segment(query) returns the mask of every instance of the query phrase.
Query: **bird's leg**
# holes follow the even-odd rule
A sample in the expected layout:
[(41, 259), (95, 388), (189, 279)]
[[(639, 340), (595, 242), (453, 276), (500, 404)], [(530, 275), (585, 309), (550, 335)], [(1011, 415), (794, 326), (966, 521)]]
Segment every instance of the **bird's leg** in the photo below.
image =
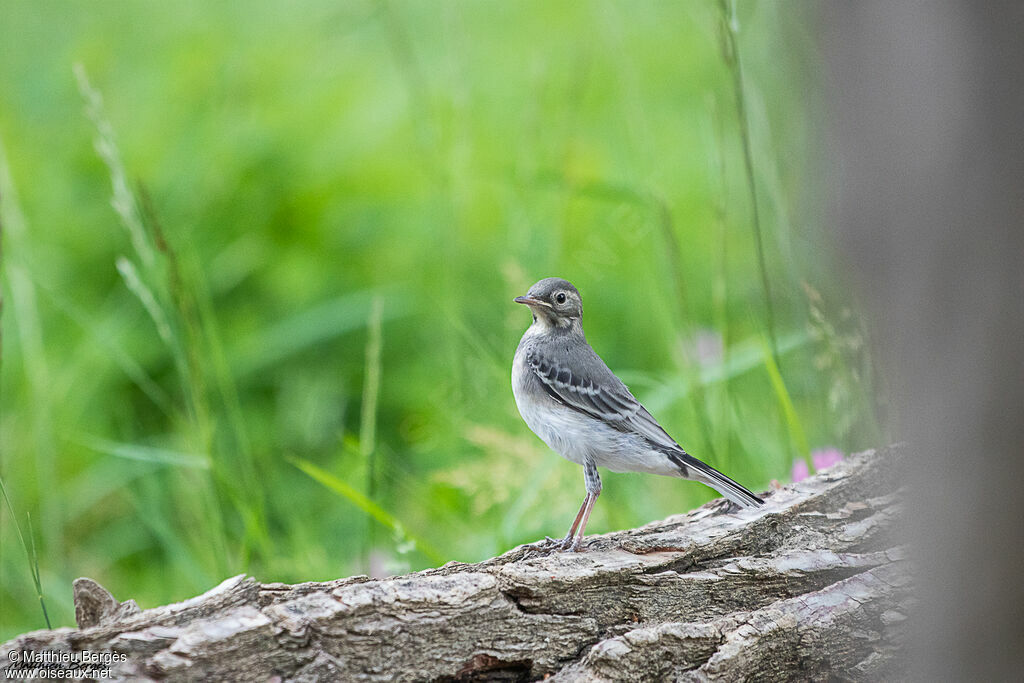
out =
[(564, 539), (560, 540), (547, 537), (547, 541), (553, 544), (557, 544), (558, 547), (563, 550), (568, 548), (574, 535), (583, 517), (584, 511), (590, 500), (592, 494), (588, 491), (571, 527)]
[[(579, 551), (581, 546), (588, 520), (594, 505), (601, 491), (602, 485), (596, 465), (589, 460), (584, 463), (584, 473), (587, 496), (577, 517), (578, 533), (568, 546), (563, 546), (563, 548), (573, 552)], [(570, 538), (576, 530), (576, 523), (570, 533)]]
[(589, 504), (584, 512), (582, 522), (580, 526), (579, 531), (572, 543), (565, 548), (571, 552), (578, 552), (581, 550), (581, 546), (584, 536), (584, 531), (591, 512), (600, 492), (598, 492), (589, 497)]

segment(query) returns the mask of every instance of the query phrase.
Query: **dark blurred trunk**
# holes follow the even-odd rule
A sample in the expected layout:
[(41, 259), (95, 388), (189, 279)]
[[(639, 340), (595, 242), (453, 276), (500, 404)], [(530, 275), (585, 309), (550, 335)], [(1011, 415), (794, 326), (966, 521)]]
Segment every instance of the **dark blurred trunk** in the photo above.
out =
[(1024, 495), (1024, 237), (1024, 2), (885, 2), (832, 2), (824, 8), (823, 47), (828, 60), (833, 211), (852, 276), (869, 304), (883, 365), (890, 368), (899, 435), (912, 442), (904, 477), (909, 487), (906, 526), (920, 574), (916, 638), (910, 661), (915, 680), (1004, 680), (1019, 677), (1024, 631)]

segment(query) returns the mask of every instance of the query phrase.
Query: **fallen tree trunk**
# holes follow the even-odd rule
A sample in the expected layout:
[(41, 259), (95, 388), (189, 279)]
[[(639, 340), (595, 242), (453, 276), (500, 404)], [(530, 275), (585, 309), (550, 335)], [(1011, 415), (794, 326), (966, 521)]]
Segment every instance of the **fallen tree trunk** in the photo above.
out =
[(436, 569), (380, 580), (357, 577), (324, 583), (264, 584), (240, 575), (191, 600), (140, 612), (133, 602), (119, 603), (95, 582), (80, 578), (74, 586), (79, 629), (64, 628), (25, 634), (0, 646), (0, 672), (29, 667), (22, 652), (117, 652), (108, 669), (113, 678), (189, 680), (519, 680), (552, 676), (551, 680), (727, 680), (780, 678), (873, 680), (899, 676), (905, 617), (911, 599), (908, 561), (892, 538), (899, 504), (895, 472), (900, 449), (892, 447), (859, 454), (816, 476), (770, 493), (762, 509), (735, 511), (723, 500), (640, 528), (588, 538), (585, 553), (547, 553), (528, 545), (478, 564), (451, 563)]

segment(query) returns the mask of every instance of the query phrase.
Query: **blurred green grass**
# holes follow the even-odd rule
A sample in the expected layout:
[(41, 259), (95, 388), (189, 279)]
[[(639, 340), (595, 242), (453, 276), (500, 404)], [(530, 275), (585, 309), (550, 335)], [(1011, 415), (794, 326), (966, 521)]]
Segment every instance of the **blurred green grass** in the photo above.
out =
[[(552, 455), (518, 418), (508, 383), (512, 354), (530, 316), (510, 300), (542, 276), (566, 276), (584, 293), (588, 339), (682, 445), (755, 490), (788, 477), (793, 458), (825, 444), (851, 451), (879, 440), (864, 336), (822, 233), (821, 180), (816, 172), (813, 20), (771, 3), (744, 3), (735, 18), (780, 362), (772, 361), (733, 86), (718, 2), (702, 3), (509, 3), (313, 2), (275, 5), (243, 3), (4, 3), (0, 8), (0, 214), (3, 227), (3, 360), (0, 378), (0, 471), (23, 529), (30, 513), (42, 587), (55, 624), (73, 624), (70, 581), (85, 574), (145, 607), (183, 599), (243, 570), (263, 580), (300, 581), (422, 568), (443, 559), (478, 560), (539, 537), (563, 534), (583, 495), (580, 469)], [(697, 484), (640, 475), (610, 475), (589, 527), (595, 534), (685, 511), (716, 494)], [(16, 526), (5, 508), (0, 513), (0, 639), (45, 625)], [(83, 99), (72, 65), (91, 81)]]

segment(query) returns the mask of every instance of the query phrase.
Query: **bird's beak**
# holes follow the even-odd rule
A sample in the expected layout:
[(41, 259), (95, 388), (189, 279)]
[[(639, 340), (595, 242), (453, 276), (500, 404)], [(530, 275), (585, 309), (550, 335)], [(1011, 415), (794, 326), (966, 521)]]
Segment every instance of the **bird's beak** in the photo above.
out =
[(520, 296), (512, 300), (516, 303), (522, 304), (530, 306), (542, 306), (550, 308), (550, 305), (543, 301), (539, 299), (533, 297), (527, 296)]

